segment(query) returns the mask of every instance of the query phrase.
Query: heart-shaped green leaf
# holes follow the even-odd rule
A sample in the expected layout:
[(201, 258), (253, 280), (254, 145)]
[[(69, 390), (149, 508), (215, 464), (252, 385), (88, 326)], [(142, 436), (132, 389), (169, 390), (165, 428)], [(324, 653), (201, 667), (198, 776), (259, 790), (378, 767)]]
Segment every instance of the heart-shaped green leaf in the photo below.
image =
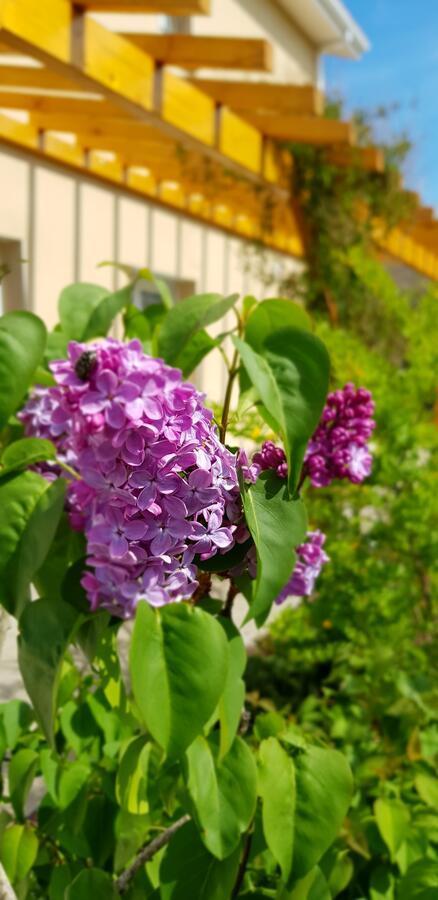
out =
[(249, 617), (254, 619), (259, 626), (264, 622), (276, 598), (291, 576), (295, 563), (295, 548), (301, 544), (306, 534), (307, 520), (304, 506), (299, 499), (291, 500), (285, 481), (277, 477), (273, 472), (263, 472), (254, 484), (242, 485), (242, 497), (246, 521), (255, 543), (257, 552), (257, 577), (249, 613)]
[(263, 805), (263, 829), (267, 844), (276, 861), (280, 866), (284, 881), (288, 880), (292, 869), (294, 845), (296, 790), (294, 762), (275, 737), (271, 737), (261, 742), (259, 750), (259, 791)]
[(196, 295), (182, 300), (169, 311), (161, 327), (158, 343), (158, 351), (160, 356), (171, 365), (180, 366), (180, 360), (186, 360), (185, 365), (187, 370), (187, 357), (190, 352), (189, 345), (193, 340), (195, 347), (199, 348), (199, 339), (198, 334), (200, 330), (220, 319), (233, 307), (239, 295), (234, 295), (227, 297), (211, 293), (213, 294)]
[(79, 615), (73, 607), (58, 598), (55, 602), (50, 598), (44, 598), (28, 604), (24, 610), (19, 622), (20, 632), (18, 640), (18, 659), (23, 681), (37, 716), (49, 742), (53, 741), (54, 720), (56, 712), (56, 701), (63, 657), (71, 641), (80, 620)]
[(26, 393), (34, 372), (42, 359), (46, 342), (46, 329), (42, 321), (32, 313), (24, 311), (19, 311), (6, 314), (0, 318), (0, 430), (6, 424), (10, 415), (17, 410)]
[(156, 611), (143, 601), (138, 605), (131, 646), (130, 667), (133, 692), (141, 714), (149, 731), (169, 756), (178, 757), (197, 736), (214, 711), (225, 686), (228, 662), (228, 652), (226, 636), (219, 623), (209, 614), (185, 604), (171, 604)]
[(35, 572), (40, 568), (46, 556), (57, 528), (63, 508), (65, 489), (65, 481), (61, 479), (51, 483), (35, 472), (26, 471), (13, 477), (6, 477), (0, 484), (0, 600), (10, 613), (19, 615), (26, 601), (29, 585)]
[(249, 748), (240, 737), (236, 737), (228, 753), (221, 760), (217, 759), (217, 747), (213, 741), (200, 736), (191, 745), (186, 753), (187, 765), (186, 783), (200, 829), (202, 839), (209, 851), (219, 859), (224, 859), (230, 855), (239, 844), (241, 835), (246, 831), (254, 815), (256, 802), (256, 768), (253, 756)]

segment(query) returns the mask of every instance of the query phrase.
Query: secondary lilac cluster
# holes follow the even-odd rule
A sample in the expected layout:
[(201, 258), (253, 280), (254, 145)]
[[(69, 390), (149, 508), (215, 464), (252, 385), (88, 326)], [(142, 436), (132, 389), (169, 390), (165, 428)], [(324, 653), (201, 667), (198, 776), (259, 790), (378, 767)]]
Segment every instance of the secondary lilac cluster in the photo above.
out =
[[(309, 477), (313, 486), (318, 487), (328, 486), (334, 479), (348, 479), (354, 483), (360, 483), (370, 474), (372, 466), (372, 458), (367, 442), (375, 427), (373, 416), (375, 407), (370, 392), (364, 388), (357, 388), (349, 382), (344, 388), (329, 394), (318, 426), (307, 446), (304, 463), (304, 474)], [(267, 440), (253, 456), (252, 465), (260, 471), (274, 469), (280, 478), (287, 478), (287, 463), (283, 449)]]
[(367, 443), (375, 427), (373, 416), (375, 407), (370, 392), (364, 388), (357, 388), (349, 382), (344, 388), (329, 394), (320, 422), (307, 448), (305, 458), (305, 471), (315, 487), (327, 486), (335, 479), (348, 479), (354, 483), (360, 483), (370, 474), (372, 466), (372, 457)]
[(252, 462), (254, 466), (258, 467), (259, 472), (270, 469), (275, 470), (277, 475), (282, 478), (287, 478), (287, 463), (285, 454), (281, 447), (277, 446), (271, 441), (267, 441), (262, 444), (261, 449), (254, 454)]
[(102, 607), (123, 618), (132, 616), (141, 598), (156, 606), (190, 598), (198, 587), (195, 555), (205, 559), (232, 547), (241, 517), (235, 456), (220, 443), (211, 413), (204, 405), (204, 397), (189, 383), (183, 382), (179, 371), (143, 353), (139, 340), (124, 344), (111, 338), (91, 345), (70, 343), (67, 360), (55, 361), (51, 366), (57, 386), (35, 391), (21, 414), (26, 433), (53, 439), (63, 457), (81, 476), (68, 485), (68, 503), (72, 526), (86, 532), (89, 570), (82, 579), (93, 610)]
[(277, 598), (276, 604), (281, 605), (290, 597), (299, 597), (310, 596), (314, 589), (315, 583), (323, 567), (330, 560), (323, 548), (327, 536), (319, 530), (307, 532), (306, 541), (296, 549), (297, 559), (294, 570), (290, 579)]

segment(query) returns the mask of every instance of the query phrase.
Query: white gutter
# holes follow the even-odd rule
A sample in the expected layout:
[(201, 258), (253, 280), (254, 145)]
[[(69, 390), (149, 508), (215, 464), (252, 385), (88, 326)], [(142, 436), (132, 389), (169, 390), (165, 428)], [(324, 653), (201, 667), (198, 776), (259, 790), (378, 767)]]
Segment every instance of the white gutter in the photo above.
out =
[(357, 59), (370, 48), (369, 40), (341, 0), (276, 0), (287, 14), (301, 29), (320, 53), (327, 53)]
[[(340, 0), (317, 0), (318, 4), (330, 19), (335, 22), (340, 31), (341, 35), (338, 45), (345, 45), (350, 46), (357, 58), (370, 49), (370, 43), (366, 35), (354, 19), (348, 10)], [(321, 48), (321, 52), (326, 52), (336, 54), (335, 44), (332, 49), (328, 49)]]

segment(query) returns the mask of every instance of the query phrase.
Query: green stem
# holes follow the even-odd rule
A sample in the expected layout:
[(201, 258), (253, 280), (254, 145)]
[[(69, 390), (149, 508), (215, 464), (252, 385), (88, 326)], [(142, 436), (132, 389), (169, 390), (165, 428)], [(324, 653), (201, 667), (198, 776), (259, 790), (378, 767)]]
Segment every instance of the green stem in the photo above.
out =
[(67, 464), (57, 459), (56, 461), (58, 465), (75, 479), (77, 480), (81, 480), (81, 477), (79, 473), (74, 469)]
[(234, 354), (230, 368), (224, 402), (220, 430), (220, 440), (224, 444), (228, 424), (232, 392), (234, 381), (238, 372), (238, 351), (236, 350)]

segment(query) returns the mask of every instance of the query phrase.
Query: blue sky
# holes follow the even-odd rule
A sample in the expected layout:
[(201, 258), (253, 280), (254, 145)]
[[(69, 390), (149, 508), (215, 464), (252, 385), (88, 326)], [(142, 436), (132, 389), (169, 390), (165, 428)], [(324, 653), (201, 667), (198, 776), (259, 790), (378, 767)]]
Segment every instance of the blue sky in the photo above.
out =
[(372, 49), (357, 62), (333, 57), (325, 57), (326, 93), (337, 92), (345, 99), (347, 112), (359, 108), (372, 110), (381, 105), (388, 107), (398, 103), (399, 109), (392, 113), (389, 124), (379, 126), (397, 134), (405, 132), (414, 145), (405, 168), (405, 182), (407, 187), (419, 192), (425, 205), (434, 207), (438, 214), (438, 0), (349, 0), (345, 0), (345, 4), (369, 38)]

